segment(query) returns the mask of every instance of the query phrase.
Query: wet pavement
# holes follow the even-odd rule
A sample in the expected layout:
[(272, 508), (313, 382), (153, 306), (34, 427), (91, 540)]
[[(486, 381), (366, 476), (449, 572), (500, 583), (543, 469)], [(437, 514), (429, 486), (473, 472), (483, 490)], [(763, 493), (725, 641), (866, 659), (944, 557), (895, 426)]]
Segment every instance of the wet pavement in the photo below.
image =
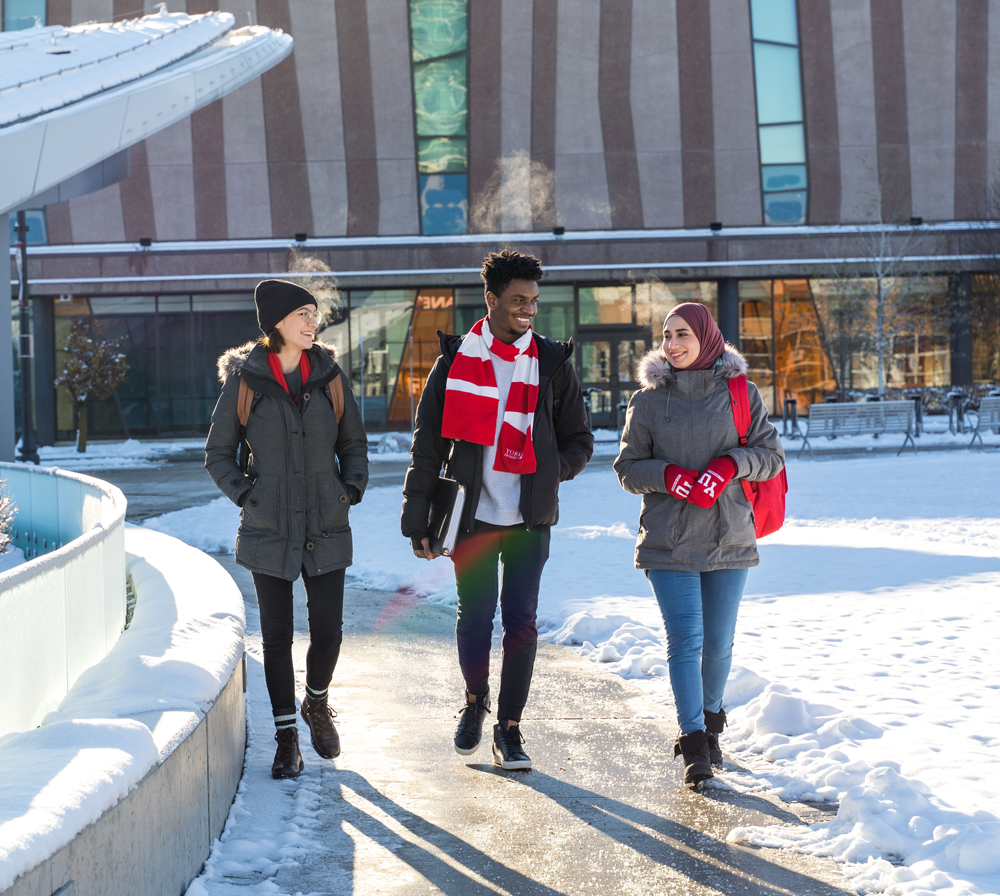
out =
[[(670, 708), (654, 703), (637, 685), (614, 676), (568, 649), (540, 643), (530, 701), (521, 726), (535, 767), (530, 771), (504, 771), (493, 765), (489, 737), (472, 757), (457, 756), (451, 742), (463, 694), (454, 645), (454, 611), (399, 594), (352, 588), (349, 576), (345, 602), (345, 641), (331, 691), (344, 751), (336, 761), (320, 760), (303, 736), (305, 763), (320, 771), (322, 811), (310, 836), (319, 847), (297, 866), (283, 866), (272, 881), (287, 893), (483, 896), (487, 894), (747, 894), (821, 896), (851, 892), (833, 861), (726, 843), (728, 831), (743, 825), (798, 824), (825, 817), (810, 807), (714, 787), (696, 793), (682, 784), (682, 765), (671, 757), (675, 730)], [(169, 459), (159, 470), (108, 470), (95, 474), (121, 487), (130, 501), (129, 518), (134, 520), (214, 499), (218, 494), (194, 453)], [(301, 695), (307, 646), (305, 597), (300, 580), (295, 586), (295, 660)], [(248, 629), (260, 631), (251, 577), (228, 556), (219, 557), (246, 597)], [(374, 484), (401, 484), (405, 462), (373, 463)], [(251, 768), (255, 786), (273, 786), (265, 771)], [(500, 656), (494, 644), (494, 691)]]

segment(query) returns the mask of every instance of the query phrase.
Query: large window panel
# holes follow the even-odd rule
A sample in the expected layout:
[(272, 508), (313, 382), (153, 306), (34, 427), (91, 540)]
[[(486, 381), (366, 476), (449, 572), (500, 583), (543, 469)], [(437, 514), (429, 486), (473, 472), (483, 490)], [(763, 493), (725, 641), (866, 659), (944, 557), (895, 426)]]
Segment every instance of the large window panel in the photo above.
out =
[(762, 188), (765, 192), (797, 190), (806, 188), (807, 182), (806, 165), (763, 165), (762, 170)]
[(765, 193), (763, 199), (764, 207), (765, 223), (769, 225), (799, 225), (805, 223), (806, 213), (807, 193), (803, 191), (782, 193)]
[(630, 325), (635, 322), (633, 290), (631, 286), (605, 286), (601, 287), (579, 287), (580, 325)]
[(796, 0), (751, 0), (751, 18), (753, 38), (758, 41), (768, 41), (798, 45), (798, 34)]
[(804, 164), (806, 160), (804, 130), (801, 124), (763, 126), (759, 128), (760, 138), (760, 152), (762, 165), (777, 164)]
[(410, 25), (416, 150), (421, 216), (421, 232), (425, 234), (458, 234), (468, 232), (468, 149), (467, 138), (468, 100), (468, 0), (410, 0)]
[(803, 121), (802, 97), (798, 47), (794, 47), (755, 42), (753, 46), (756, 82), (758, 123), (762, 125)]
[(705, 305), (717, 320), (717, 285), (715, 281), (667, 282), (654, 281), (636, 284), (636, 321), (640, 326), (651, 326), (654, 344), (660, 344), (663, 325), (670, 310), (677, 305), (686, 302), (694, 302)]
[(467, 141), (463, 138), (439, 137), (419, 138), (417, 142), (418, 148), (418, 172), (423, 174), (466, 173), (468, 165)]
[(467, 175), (449, 174), (445, 175), (421, 175), (419, 181), (421, 216), (424, 234), (458, 234), (467, 232), (468, 205), (467, 184)]
[(538, 310), (532, 325), (535, 332), (556, 340), (565, 341), (573, 336), (574, 298), (572, 285), (548, 285), (539, 287), (539, 299)]
[(376, 429), (384, 427), (388, 418), (389, 404), (395, 385), (411, 322), (416, 294), (416, 290), (382, 290), (366, 291), (352, 290), (350, 294), (350, 321), (352, 348), (350, 360), (352, 387), (363, 406), (366, 426)]
[(410, 0), (411, 31), (412, 39), (412, 56), (414, 63), (467, 50), (467, 36), (468, 32), (466, 0)]
[(414, 82), (417, 135), (466, 135), (467, 111), (467, 59), (463, 55), (414, 65)]

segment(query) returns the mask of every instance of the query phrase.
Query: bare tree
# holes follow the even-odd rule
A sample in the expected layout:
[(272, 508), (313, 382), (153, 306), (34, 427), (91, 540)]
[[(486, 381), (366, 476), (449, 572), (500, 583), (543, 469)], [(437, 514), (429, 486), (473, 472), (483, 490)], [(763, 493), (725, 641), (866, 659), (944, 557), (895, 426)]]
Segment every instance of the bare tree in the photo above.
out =
[(77, 441), (77, 451), (84, 454), (87, 444), (87, 401), (92, 400), (106, 400), (112, 396), (127, 374), (128, 366), (125, 355), (119, 351), (125, 339), (121, 338), (106, 338), (103, 327), (96, 321), (82, 319), (74, 322), (63, 350), (67, 356), (62, 372), (53, 383), (57, 386), (65, 386), (74, 400), (78, 418)]

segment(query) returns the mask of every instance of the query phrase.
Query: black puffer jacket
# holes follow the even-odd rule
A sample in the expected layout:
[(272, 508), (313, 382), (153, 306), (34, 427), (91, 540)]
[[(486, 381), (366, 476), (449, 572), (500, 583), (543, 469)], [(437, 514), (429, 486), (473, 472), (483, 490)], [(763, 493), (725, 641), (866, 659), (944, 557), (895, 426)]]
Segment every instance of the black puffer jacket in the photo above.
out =
[[(269, 371), (266, 348), (253, 342), (226, 352), (217, 364), (224, 386), (213, 415), (206, 446), (205, 467), (223, 493), (243, 508), (236, 546), (236, 561), (251, 570), (294, 582), (304, 568), (312, 576), (347, 567), (352, 563), (352, 539), (348, 513), (352, 497), (363, 495), (368, 479), (367, 440), (359, 409), (346, 377), (337, 363), (334, 347), (318, 343), (307, 351), (312, 370), (297, 405)], [(247, 477), (242, 474), (237, 463), (239, 432), (237, 404), (241, 376), (255, 392), (254, 406), (245, 433), (252, 452)], [(328, 384), (337, 376), (343, 378), (345, 405), (343, 417), (338, 425)]]
[[(583, 470), (593, 453), (593, 437), (588, 426), (579, 380), (570, 360), (573, 350), (572, 343), (564, 343), (534, 334), (539, 360), (539, 396), (532, 429), (533, 444), (537, 465), (536, 472), (521, 476), (520, 511), (528, 528), (555, 525), (558, 521), (558, 487), (560, 482), (573, 478)], [(441, 434), (446, 382), (450, 368), (464, 337), (438, 333), (442, 352), (431, 371), (419, 402), (411, 451), (411, 463), (405, 478), (401, 528), (416, 549), (428, 534), (430, 500), (443, 465), (447, 476), (465, 485), (467, 496), (461, 527), (467, 531), (473, 528), (482, 485), (483, 446), (460, 440), (444, 439)]]

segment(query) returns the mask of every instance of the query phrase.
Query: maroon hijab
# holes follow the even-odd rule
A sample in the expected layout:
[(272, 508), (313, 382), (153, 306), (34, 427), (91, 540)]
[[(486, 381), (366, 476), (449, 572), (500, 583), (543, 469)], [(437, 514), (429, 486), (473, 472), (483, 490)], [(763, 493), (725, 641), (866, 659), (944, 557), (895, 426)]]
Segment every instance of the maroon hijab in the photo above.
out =
[(725, 341), (723, 336), (707, 307), (699, 303), (689, 302), (677, 305), (668, 313), (667, 318), (677, 315), (685, 321), (700, 343), (700, 351), (695, 361), (684, 370), (703, 370), (711, 368), (722, 355), (725, 349)]

